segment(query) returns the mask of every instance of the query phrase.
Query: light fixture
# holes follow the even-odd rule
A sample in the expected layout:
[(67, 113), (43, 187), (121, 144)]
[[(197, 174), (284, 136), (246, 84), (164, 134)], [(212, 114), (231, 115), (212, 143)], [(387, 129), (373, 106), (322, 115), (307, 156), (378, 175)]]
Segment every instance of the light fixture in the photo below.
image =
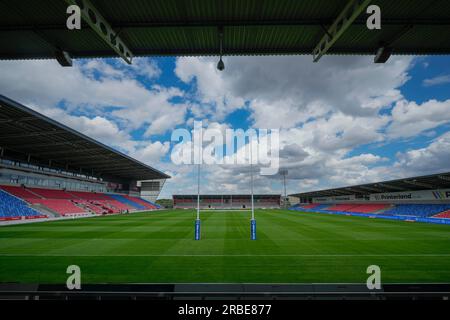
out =
[(220, 71), (224, 70), (225, 66), (224, 67), (224, 63), (221, 56), (220, 59), (217, 65), (217, 69)]
[(68, 52), (61, 50), (57, 49), (55, 53), (55, 57), (59, 64), (64, 67), (71, 67), (72, 65), (72, 60), (70, 55)]
[(390, 57), (392, 53), (392, 48), (387, 46), (386, 46), (383, 45), (378, 48), (375, 58), (374, 56), (374, 63), (385, 63)]
[(222, 59), (223, 51), (223, 29), (221, 26), (219, 29), (219, 33), (220, 51), (220, 57), (219, 61), (217, 65), (217, 69), (220, 71), (222, 71), (226, 68), (225, 67), (224, 63)]

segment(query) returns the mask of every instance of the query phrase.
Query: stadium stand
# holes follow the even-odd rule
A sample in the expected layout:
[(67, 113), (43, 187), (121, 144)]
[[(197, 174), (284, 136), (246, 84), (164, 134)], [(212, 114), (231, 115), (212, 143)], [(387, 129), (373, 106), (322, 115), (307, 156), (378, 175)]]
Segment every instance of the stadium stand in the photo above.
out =
[(24, 199), (43, 198), (38, 195), (25, 188), (16, 186), (0, 186), (0, 188), (9, 193), (15, 196), (20, 198)]
[(289, 209), (306, 212), (330, 213), (328, 214), (363, 216), (373, 218), (443, 224), (450, 224), (450, 171), (433, 174), (356, 185), (291, 194), (290, 196), (298, 199), (298, 204)]
[(331, 206), (326, 210), (331, 211), (341, 211), (343, 212), (348, 211), (353, 208), (357, 206), (358, 205), (352, 204), (336, 204)]
[(290, 208), (292, 210), (311, 212), (342, 213), (370, 213), (381, 214), (385, 216), (402, 216), (421, 217), (444, 218), (450, 217), (450, 204), (350, 204), (316, 204), (313, 206), (305, 204), (298, 204)]
[(301, 206), (306, 209), (310, 209), (314, 208), (318, 206), (318, 204), (311, 204), (307, 205)]
[(330, 204), (320, 204), (311, 209), (309, 210), (324, 210), (330, 206)]
[(81, 208), (75, 205), (70, 200), (62, 199), (28, 199), (28, 201), (32, 204), (39, 204), (44, 206), (51, 210), (56, 212), (61, 215), (76, 214), (83, 214), (88, 213)]
[(0, 189), (0, 220), (8, 220), (19, 219), (23, 217), (28, 219), (33, 218), (45, 218), (46, 216), (35, 210), (31, 208), (22, 200)]
[(439, 214), (433, 216), (433, 218), (449, 218), (450, 220), (450, 210), (447, 210), (447, 211), (439, 213)]
[[(51, 119), (0, 94), (1, 121), (0, 132), (0, 188), (3, 193), (2, 204), (4, 208), (9, 203), (19, 203), (21, 208), (25, 208), (22, 215), (17, 210), (18, 204), (10, 211), (0, 212), (0, 216), (14, 216), (25, 217), (43, 214), (52, 218), (67, 215), (83, 215), (128, 212), (157, 209), (159, 207), (139, 197), (144, 196), (148, 200), (156, 200), (165, 181), (169, 176), (153, 168)], [(144, 182), (149, 185), (145, 188), (138, 182)], [(89, 156), (84, 156), (84, 150), (89, 150)], [(14, 201), (7, 200), (5, 194), (9, 195)]]
[(113, 194), (109, 194), (110, 197), (123, 204), (128, 208), (126, 209), (137, 209), (142, 210), (146, 208), (144, 206), (133, 201), (129, 199), (122, 195)]
[(46, 189), (40, 188), (28, 188), (29, 191), (45, 199), (74, 199), (74, 196), (68, 193), (63, 190)]
[(110, 196), (109, 198), (107, 195), (100, 193), (90, 192), (70, 191), (66, 191), (70, 194), (74, 196), (74, 198), (89, 200), (110, 200)]
[(345, 210), (349, 212), (368, 213), (376, 213), (382, 211), (391, 207), (389, 204), (362, 204), (354, 206), (354, 207), (347, 210)]
[(97, 204), (95, 204), (92, 200), (88, 200), (76, 199), (78, 200), (73, 200), (73, 204), (74, 203), (78, 206), (84, 209), (84, 211), (90, 212), (96, 214), (111, 213), (115, 213), (111, 209), (101, 205)]
[(158, 207), (156, 205), (139, 198), (131, 196), (125, 195), (124, 196), (125, 198), (137, 204), (142, 206), (145, 209), (157, 209)]
[[(93, 214), (116, 213), (124, 211), (151, 210), (158, 209), (159, 207), (143, 199), (126, 195), (106, 194), (90, 192), (72, 191), (38, 188), (27, 188), (23, 186), (0, 186), (4, 194), (9, 194), (14, 199), (20, 200), (23, 206), (32, 210), (37, 211), (28, 207), (27, 204), (38, 205), (42, 206), (50, 211), (63, 216), (68, 215)], [(23, 216), (28, 216), (27, 210)], [(43, 215), (39, 211), (37, 215)]]
[(383, 212), (384, 215), (411, 216), (420, 217), (430, 217), (450, 209), (450, 204), (399, 204)]
[[(251, 195), (247, 194), (207, 194), (203, 195), (200, 195), (200, 208), (205, 209), (247, 209), (251, 207)], [(254, 194), (254, 207), (266, 209), (271, 208), (280, 208), (281, 202), (281, 195), (277, 194)], [(187, 195), (173, 195), (173, 204), (174, 208), (195, 208), (197, 205), (197, 195), (189, 194)]]

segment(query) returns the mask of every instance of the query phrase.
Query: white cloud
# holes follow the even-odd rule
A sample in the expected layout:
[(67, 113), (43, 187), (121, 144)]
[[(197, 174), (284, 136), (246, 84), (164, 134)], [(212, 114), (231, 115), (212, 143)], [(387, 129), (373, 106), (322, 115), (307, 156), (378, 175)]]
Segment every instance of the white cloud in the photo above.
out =
[(312, 63), (309, 56), (278, 56), (274, 57), (228, 57), (226, 62), (227, 68), (222, 73), (216, 70), (216, 58), (181, 58), (177, 60), (176, 74), (184, 83), (196, 79), (198, 95), (203, 103), (215, 103), (218, 114), (223, 117), (224, 112), (228, 114), (239, 108), (245, 107), (244, 101), (251, 101), (252, 116), (258, 126), (267, 127), (267, 123), (275, 127), (287, 127), (306, 120), (311, 116), (320, 116), (332, 111), (359, 116), (372, 116), (377, 114), (380, 108), (388, 106), (402, 97), (398, 88), (408, 80), (407, 71), (412, 61), (411, 57), (396, 57), (385, 65), (372, 64), (369, 57), (326, 57), (317, 64)]
[(443, 76), (439, 76), (432, 78), (430, 78), (423, 80), (423, 85), (427, 87), (439, 85), (443, 84), (450, 83), (450, 75), (441, 75)]
[(170, 143), (168, 142), (161, 143), (159, 140), (153, 143), (149, 142), (141, 142), (142, 147), (137, 149), (129, 154), (133, 157), (145, 163), (154, 163), (159, 162), (162, 157), (166, 155), (170, 148)]
[(439, 101), (432, 99), (420, 105), (414, 102), (410, 102), (403, 100), (397, 102), (392, 110), (392, 122), (387, 131), (389, 136), (394, 138), (414, 136), (426, 130), (431, 129), (446, 123), (450, 122), (450, 99), (445, 101)]
[(216, 61), (210, 58), (194, 58), (190, 57), (184, 58), (177, 59), (175, 71), (176, 75), (185, 83), (191, 83), (195, 78), (197, 89), (196, 96), (201, 103), (199, 107), (202, 113), (197, 111), (197, 115), (203, 117), (210, 117), (215, 120), (222, 120), (228, 114), (237, 109), (244, 107), (245, 100), (235, 95), (231, 87), (229, 82), (225, 81), (222, 73), (216, 69)]
[[(102, 61), (92, 60), (86, 63), (81, 62), (76, 64), (71, 68), (62, 68), (54, 61), (44, 60), (46, 61), (0, 61), (0, 85), (3, 94), (24, 104), (47, 107), (53, 107), (60, 103), (65, 103), (69, 112), (75, 111), (98, 115), (110, 114), (130, 130), (138, 129), (142, 126), (150, 126), (149, 134), (160, 134), (177, 125), (183, 123), (187, 107), (170, 102), (173, 98), (183, 96), (183, 92), (176, 88), (167, 88), (155, 85), (150, 88), (145, 87), (141, 82), (130, 77), (130, 69), (126, 69), (126, 66), (115, 67)], [(108, 110), (112, 107), (117, 108), (112, 113)], [(153, 121), (157, 124), (152, 126)], [(98, 77), (93, 76), (98, 73)]]
[(426, 147), (418, 149), (401, 152), (397, 155), (398, 160), (395, 165), (395, 170), (400, 170), (405, 175), (418, 175), (416, 173), (427, 174), (450, 171), (450, 132), (446, 132), (434, 140)]

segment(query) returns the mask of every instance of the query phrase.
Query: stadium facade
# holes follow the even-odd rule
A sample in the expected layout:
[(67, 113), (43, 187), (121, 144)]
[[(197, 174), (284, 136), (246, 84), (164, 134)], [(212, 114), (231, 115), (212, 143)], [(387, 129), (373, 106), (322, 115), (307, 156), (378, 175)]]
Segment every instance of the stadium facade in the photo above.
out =
[[(221, 195), (200, 195), (200, 209), (251, 209), (251, 194), (223, 194)], [(262, 209), (266, 208), (269, 209), (273, 209), (280, 208), (281, 202), (281, 194), (258, 194), (254, 196), (254, 207)], [(173, 204), (174, 208), (183, 209), (190, 209), (197, 208), (197, 195), (173, 195)]]
[(169, 176), (53, 120), (26, 107), (6, 97), (0, 95), (0, 194), (1, 200), (0, 219), (15, 219), (64, 215), (112, 213), (154, 209), (159, 208), (154, 203), (165, 181)]
[(290, 195), (297, 198), (299, 203), (291, 208), (298, 211), (368, 216), (374, 218), (382, 218), (426, 222), (450, 224), (450, 172), (407, 178), (339, 188), (301, 193)]

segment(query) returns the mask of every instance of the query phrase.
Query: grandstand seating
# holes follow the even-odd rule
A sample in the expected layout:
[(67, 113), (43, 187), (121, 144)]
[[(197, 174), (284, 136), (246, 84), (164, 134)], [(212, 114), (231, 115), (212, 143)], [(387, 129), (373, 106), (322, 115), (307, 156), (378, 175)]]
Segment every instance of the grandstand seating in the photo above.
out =
[(291, 209), (299, 211), (314, 212), (319, 212), (324, 210), (328, 207), (332, 205), (330, 204), (296, 204), (295, 206), (291, 207)]
[(9, 193), (15, 196), (23, 199), (42, 198), (42, 197), (32, 192), (25, 188), (16, 186), (1, 186), (0, 188)]
[(86, 213), (83, 209), (73, 204), (70, 200), (64, 199), (29, 199), (29, 202), (33, 204), (40, 204), (62, 215), (73, 214), (81, 214)]
[(124, 196), (124, 197), (135, 203), (140, 205), (145, 209), (156, 209), (157, 207), (157, 206), (151, 203), (139, 198), (131, 196), (125, 195)]
[(77, 200), (73, 200), (74, 203), (83, 208), (85, 208), (85, 211), (90, 211), (97, 214), (109, 213), (113, 213), (114, 212), (110, 209), (98, 204), (96, 204), (91, 200), (79, 199), (75, 199)]
[(318, 206), (318, 204), (310, 204), (306, 205), (301, 206), (306, 209), (310, 209), (314, 208)]
[(450, 210), (446, 210), (448, 211), (445, 211), (433, 216), (433, 218), (449, 218), (450, 220)]
[(73, 195), (72, 195), (68, 193), (63, 190), (46, 189), (38, 188), (27, 188), (28, 190), (44, 199), (74, 199)]
[(65, 191), (70, 194), (75, 197), (73, 198), (88, 200), (110, 200), (111, 198), (104, 194), (100, 193), (89, 192), (73, 191)]
[(125, 196), (116, 194), (108, 194), (110, 197), (125, 205), (128, 208), (124, 210), (131, 209), (137, 209), (142, 210), (146, 209), (146, 207), (138, 203), (131, 200)]
[(21, 217), (30, 218), (42, 218), (46, 217), (46, 216), (35, 210), (29, 207), (26, 202), (0, 189), (0, 220), (20, 219)]
[(360, 204), (346, 210), (344, 210), (349, 212), (366, 213), (372, 213), (380, 211), (386, 209), (387, 209), (391, 206), (388, 204)]
[(436, 218), (450, 218), (450, 204), (375, 204), (355, 204), (346, 203), (342, 204), (327, 204), (313, 205), (299, 204), (290, 208), (293, 210), (311, 212), (345, 213), (373, 213), (391, 216), (431, 217)]
[[(126, 195), (108, 194), (89, 192), (60, 190), (37, 188), (31, 188), (15, 186), (0, 186), (0, 189), (4, 190), (3, 194), (10, 194), (9, 196), (20, 201), (18, 198), (23, 199), (22, 203), (27, 208), (32, 209), (28, 207), (26, 202), (43, 206), (61, 215), (67, 215), (93, 213), (99, 214), (108, 213), (118, 213), (122, 211), (151, 210), (160, 208), (159, 206), (138, 197), (134, 197)], [(28, 211), (24, 210), (24, 215), (28, 215)], [(2, 213), (0, 211), (0, 218)]]
[(327, 208), (328, 211), (348, 211), (356, 206), (355, 204), (336, 204)]
[(382, 213), (385, 215), (411, 216), (420, 217), (429, 217), (448, 210), (450, 209), (450, 204), (398, 204)]

